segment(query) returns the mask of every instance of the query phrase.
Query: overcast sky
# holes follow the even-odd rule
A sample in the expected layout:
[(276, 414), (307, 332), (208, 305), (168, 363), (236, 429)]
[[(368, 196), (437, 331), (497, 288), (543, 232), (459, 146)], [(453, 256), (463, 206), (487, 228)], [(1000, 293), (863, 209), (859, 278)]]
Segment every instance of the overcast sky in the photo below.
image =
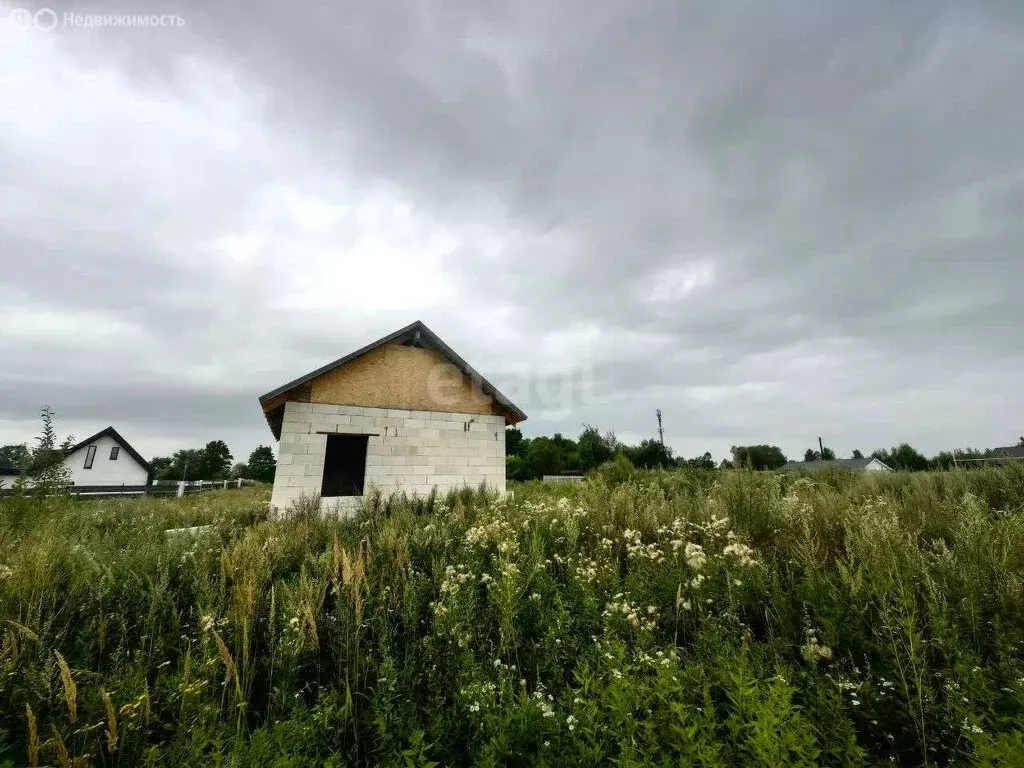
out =
[[(1024, 430), (1024, 98), (1024, 7), (1018, 1), (824, 2), (626, 2), (622, 0), (423, 0), (305, 4), (233, 0), (156, 4), (50, 3), (61, 23), (51, 32), (24, 29), (5, 18), (14, 6), (7, 0), (0, 20), (0, 443), (31, 440), (43, 402), (57, 410), (59, 430), (84, 437), (112, 423), (146, 457), (223, 437), (239, 459), (272, 437), (257, 403), (258, 395), (420, 318), (529, 414), (525, 433), (577, 432), (588, 422), (630, 441), (653, 435), (659, 406), (675, 453), (726, 455), (731, 444), (770, 441), (795, 458), (821, 436), (842, 455), (908, 441), (928, 453), (951, 447), (1011, 445)], [(180, 15), (182, 27), (89, 29), (64, 22), (64, 14), (149, 13)]]

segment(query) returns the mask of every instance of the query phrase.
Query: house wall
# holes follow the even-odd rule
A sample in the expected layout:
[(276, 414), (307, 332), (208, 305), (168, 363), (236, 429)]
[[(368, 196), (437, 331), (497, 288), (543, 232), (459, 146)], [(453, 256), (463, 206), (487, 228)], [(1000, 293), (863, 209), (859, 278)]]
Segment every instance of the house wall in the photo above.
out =
[(387, 343), (346, 364), (312, 380), (309, 400), (314, 403), (355, 405), (364, 407), (459, 414), (488, 415), (498, 413), (493, 400), (438, 351)]
[(19, 475), (0, 473), (0, 489), (8, 490), (12, 488)]
[[(505, 423), (503, 415), (441, 412), (296, 402), (287, 402), (285, 408), (281, 437), (278, 447), (277, 467), (271, 505), (281, 511), (301, 495), (318, 495), (321, 489), (327, 437), (326, 433), (369, 434), (364, 492), (375, 486), (384, 493), (403, 492), (413, 495), (426, 495), (435, 487), (441, 492), (484, 483), (498, 492), (505, 492)], [(321, 509), (352, 510), (362, 497), (337, 497), (322, 499)]]
[(139, 465), (122, 446), (117, 460), (109, 461), (111, 447), (121, 445), (109, 435), (105, 435), (92, 443), (97, 449), (92, 469), (84, 469), (88, 446), (84, 446), (64, 458), (63, 463), (71, 473), (71, 479), (75, 485), (146, 485), (148, 473), (145, 468)]

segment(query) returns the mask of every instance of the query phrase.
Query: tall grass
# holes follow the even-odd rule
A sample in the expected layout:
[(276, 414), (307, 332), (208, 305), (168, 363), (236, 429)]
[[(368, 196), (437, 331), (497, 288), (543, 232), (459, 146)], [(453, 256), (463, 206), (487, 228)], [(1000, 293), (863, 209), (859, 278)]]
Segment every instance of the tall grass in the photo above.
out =
[[(0, 508), (0, 765), (600, 765), (1017, 765), (1024, 748), (1024, 473), (1020, 467), (936, 474), (794, 478), (736, 471), (624, 473), (613, 466), (576, 487), (525, 484), (503, 499), (472, 491), (415, 501), (373, 497), (352, 520), (322, 519), (299, 507), (285, 520), (268, 520), (266, 492), (251, 489), (176, 500), (94, 501), (6, 499)], [(165, 533), (196, 524), (210, 527), (195, 533)]]

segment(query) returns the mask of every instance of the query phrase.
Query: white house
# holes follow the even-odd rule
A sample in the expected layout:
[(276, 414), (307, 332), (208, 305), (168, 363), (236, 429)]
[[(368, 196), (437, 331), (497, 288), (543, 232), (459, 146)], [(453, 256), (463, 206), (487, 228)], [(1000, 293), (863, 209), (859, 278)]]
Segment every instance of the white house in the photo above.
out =
[(152, 477), (151, 465), (111, 426), (105, 429), (69, 448), (65, 453), (63, 463), (69, 472), (72, 483), (76, 486), (142, 486), (150, 484)]
[(369, 488), (422, 496), (435, 488), (440, 492), (483, 484), (501, 493), (505, 490), (505, 428), (527, 417), (421, 322), (416, 322), (262, 396), (259, 402), (278, 444), (277, 466), (271, 504), (280, 511), (301, 496), (320, 496), (322, 509), (352, 510)]

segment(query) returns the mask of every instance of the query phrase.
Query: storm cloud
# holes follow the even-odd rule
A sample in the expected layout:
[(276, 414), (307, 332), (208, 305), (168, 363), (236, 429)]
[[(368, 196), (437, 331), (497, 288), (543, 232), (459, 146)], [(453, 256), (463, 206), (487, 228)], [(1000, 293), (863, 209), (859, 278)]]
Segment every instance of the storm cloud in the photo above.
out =
[(1024, 376), (1020, 296), (1024, 278), (1024, 17), (1018, 3), (890, 2), (447, 2), (296, 4), (237, 2), (157, 4), (50, 3), (57, 16), (174, 13), (184, 24), (157, 28), (62, 24), (48, 33), (0, 20), (0, 443), (31, 439), (38, 405), (52, 404), (62, 429), (83, 436), (112, 423), (147, 456), (223, 436), (239, 458), (271, 439), (256, 396), (419, 318), (529, 413), (526, 433), (577, 432), (588, 422), (632, 440), (653, 435), (658, 407), (676, 453), (726, 455), (731, 444), (772, 441), (796, 457), (820, 435), (842, 455), (908, 440), (923, 450), (1010, 444), (1020, 435)]

